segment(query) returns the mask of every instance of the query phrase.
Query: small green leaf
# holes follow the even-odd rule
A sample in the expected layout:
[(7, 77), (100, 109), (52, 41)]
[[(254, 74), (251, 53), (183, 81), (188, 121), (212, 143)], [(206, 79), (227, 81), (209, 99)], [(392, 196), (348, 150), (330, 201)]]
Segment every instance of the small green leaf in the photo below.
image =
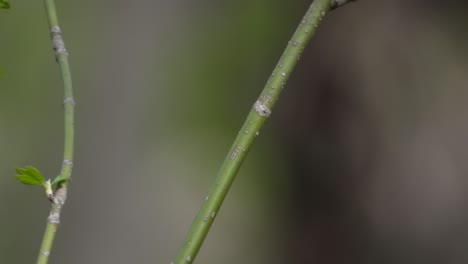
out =
[(21, 174), (25, 174), (26, 172), (26, 170), (20, 168), (16, 168), (16, 172), (21, 175)]
[(33, 178), (28, 175), (16, 175), (15, 177), (22, 183), (28, 185), (40, 185), (43, 183), (37, 180)]
[(58, 186), (57, 185), (67, 181), (69, 181), (70, 177), (62, 176), (63, 175), (59, 175), (52, 181), (52, 185), (54, 186)]
[(4, 0), (0, 0), (0, 8), (5, 9), (10, 9), (10, 5), (8, 1)]
[(16, 175), (16, 179), (18, 179), (21, 183), (29, 185), (43, 185), (44, 183), (44, 178), (40, 172), (35, 168), (30, 166), (26, 166), (25, 169), (20, 168), (16, 168), (16, 173), (17, 171), (18, 175)]
[(26, 167), (26, 172), (42, 182), (44, 181), (44, 177), (42, 175), (39, 171), (39, 170), (34, 167), (30, 166), (26, 166), (25, 169)]

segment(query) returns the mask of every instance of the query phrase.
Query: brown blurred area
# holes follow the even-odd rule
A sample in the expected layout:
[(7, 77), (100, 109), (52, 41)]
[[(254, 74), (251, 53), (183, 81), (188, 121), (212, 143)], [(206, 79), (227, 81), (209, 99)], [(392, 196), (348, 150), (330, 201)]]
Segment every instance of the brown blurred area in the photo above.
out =
[(468, 6), (464, 1), (360, 1), (331, 14), (298, 68), (296, 76), (284, 96), (284, 105), (295, 105), (282, 111), (279, 122), (273, 124), (280, 132), (279, 138), (291, 166), (292, 193), (293, 197), (288, 224), (294, 230), (287, 237), (291, 250), (287, 256), (294, 263), (465, 263), (468, 257), (463, 245), (468, 239), (467, 212), (467, 143), (468, 57), (466, 29), (468, 25), (464, 11)]
[[(467, 185), (468, 159), (468, 68), (467, 1), (408, 1), (360, 0), (329, 13), (305, 51), (283, 94), (238, 176), (195, 263), (300, 263), (311, 264), (395, 263), (459, 264), (468, 260), (464, 244), (468, 240)], [(310, 1), (222, 1), (202, 0), (148, 1), (83, 1), (56, 2), (72, 64), (77, 105), (77, 139), (75, 168), (69, 196), (50, 263), (171, 263), (194, 216), (232, 141)], [(58, 171), (62, 147), (61, 80), (50, 49), (42, 3), (15, 1), (11, 10), (0, 12), (0, 66), (3, 73), (0, 82), (0, 214), (0, 263), (30, 263), (35, 260), (49, 206), (40, 191), (14, 182), (14, 168), (32, 164), (52, 178)]]

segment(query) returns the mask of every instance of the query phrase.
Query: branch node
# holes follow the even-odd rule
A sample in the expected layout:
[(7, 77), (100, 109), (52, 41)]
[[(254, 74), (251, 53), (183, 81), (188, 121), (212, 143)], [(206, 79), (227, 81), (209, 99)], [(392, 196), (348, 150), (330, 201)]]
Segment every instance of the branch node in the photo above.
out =
[(69, 103), (74, 106), (75, 106), (76, 103), (75, 102), (74, 98), (70, 96), (68, 98), (67, 96), (64, 100), (63, 104), (65, 104)]
[(63, 55), (69, 56), (67, 55), (69, 55), (65, 47), (65, 45), (63, 39), (61, 30), (59, 26), (54, 26), (51, 28), (52, 38), (52, 45), (55, 52), (56, 56)]
[(255, 110), (258, 114), (259, 115), (266, 118), (270, 116), (271, 112), (271, 110), (265, 105), (261, 102), (257, 100), (254, 105), (254, 108)]
[(73, 161), (71, 160), (63, 160), (63, 164), (65, 165), (69, 165), (69, 166), (73, 167)]
[(54, 195), (53, 201), (56, 205), (57, 204), (61, 206), (64, 205), (67, 197), (67, 187), (62, 185), (62, 186), (57, 189)]
[(242, 149), (240, 146), (237, 146), (233, 151), (230, 157), (232, 161), (233, 160), (236, 159), (237, 155), (239, 154)]
[(56, 225), (60, 224), (60, 209), (62, 208), (57, 208), (56, 210), (52, 210), (48, 218), (48, 222), (52, 224), (56, 224)]

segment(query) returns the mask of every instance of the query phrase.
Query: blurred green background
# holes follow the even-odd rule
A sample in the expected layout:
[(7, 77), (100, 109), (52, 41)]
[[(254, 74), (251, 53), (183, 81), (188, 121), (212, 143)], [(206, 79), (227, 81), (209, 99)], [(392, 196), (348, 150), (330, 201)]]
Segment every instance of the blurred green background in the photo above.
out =
[[(361, 0), (328, 14), (305, 53), (273, 113), (249, 155), (197, 259), (196, 263), (370, 263), (466, 263), (468, 256), (465, 245), (468, 240), (467, 186), (468, 158), (468, 66), (467, 3), (463, 1), (407, 1)], [(76, 157), (72, 183), (50, 263), (170, 263), (183, 241), (185, 234), (236, 134), (310, 1), (245, 0), (231, 1), (148, 1), (56, 1), (72, 66), (76, 102)], [(0, 10), (0, 176), (0, 263), (31, 263), (35, 260), (50, 206), (40, 189), (21, 185), (14, 180), (14, 168), (33, 164), (52, 179), (58, 173), (62, 157), (63, 123), (61, 78), (52, 53), (42, 1), (12, 1), (12, 10)]]

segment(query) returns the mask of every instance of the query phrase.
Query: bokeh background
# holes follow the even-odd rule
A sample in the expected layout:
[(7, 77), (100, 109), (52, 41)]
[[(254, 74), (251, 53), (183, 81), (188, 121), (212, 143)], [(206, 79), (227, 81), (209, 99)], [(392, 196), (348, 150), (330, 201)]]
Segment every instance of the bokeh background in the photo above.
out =
[[(404, 0), (361, 0), (328, 14), (305, 52), (273, 113), (244, 164), (195, 263), (319, 263), (323, 264), (382, 263), (434, 263), (455, 264), (468, 262), (468, 218), (468, 137), (468, 26), (466, 1)], [(231, 1), (149, 0), (125, 1), (56, 1), (71, 61), (77, 105), (76, 157), (72, 183), (50, 263), (96, 263), (117, 264), (140, 263), (170, 263), (183, 241), (185, 234), (236, 134), (310, 1), (244, 0)], [(16, 182), (14, 168), (33, 164), (52, 179), (58, 173), (62, 158), (63, 124), (61, 78), (51, 50), (46, 20), (41, 1), (12, 1), (12, 10), (0, 10), (0, 216), (0, 263), (34, 263), (50, 206), (39, 188), (24, 186)]]

